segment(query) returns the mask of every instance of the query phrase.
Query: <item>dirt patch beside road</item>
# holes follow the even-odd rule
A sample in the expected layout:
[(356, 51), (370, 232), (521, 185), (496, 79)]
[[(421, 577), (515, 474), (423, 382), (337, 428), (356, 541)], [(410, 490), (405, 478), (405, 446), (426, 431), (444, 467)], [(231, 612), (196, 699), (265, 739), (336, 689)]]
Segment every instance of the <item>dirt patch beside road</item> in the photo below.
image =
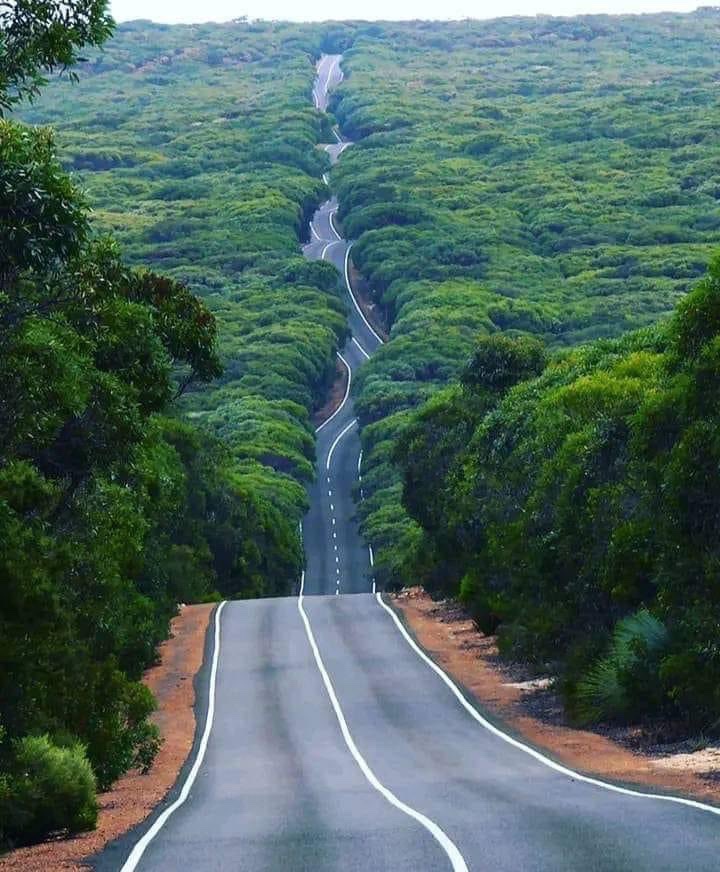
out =
[(520, 667), (507, 666), (500, 662), (494, 638), (483, 635), (456, 603), (436, 602), (421, 588), (412, 588), (392, 597), (392, 603), (402, 614), (418, 641), (449, 674), (471, 692), (488, 711), (506, 723), (512, 731), (573, 769), (602, 778), (640, 785), (720, 804), (720, 749), (707, 748), (688, 753), (686, 748), (663, 753), (656, 748), (650, 753), (631, 750), (626, 746), (634, 740), (639, 743), (639, 730), (625, 730), (620, 741), (611, 735), (572, 727), (565, 720), (560, 702), (549, 679), (533, 677)]
[(313, 414), (312, 420), (313, 426), (318, 427), (323, 423), (339, 408), (343, 401), (347, 389), (348, 373), (346, 366), (338, 359), (336, 366), (336, 376), (325, 404)]
[(97, 829), (71, 838), (47, 842), (14, 851), (0, 858), (0, 870), (18, 872), (50, 872), (88, 868), (81, 861), (102, 849), (105, 845), (145, 819), (172, 787), (191, 749), (195, 732), (195, 702), (194, 679), (202, 664), (207, 630), (214, 604), (184, 606), (171, 625), (171, 637), (159, 647), (160, 663), (146, 672), (143, 681), (155, 694), (158, 704), (153, 720), (159, 727), (164, 741), (151, 769), (145, 776), (134, 770), (119, 779), (111, 789), (98, 797), (100, 809)]
[(384, 318), (377, 304), (372, 300), (368, 283), (350, 260), (349, 265), (349, 277), (354, 296), (368, 321), (383, 341), (387, 341), (389, 337), (389, 332)]

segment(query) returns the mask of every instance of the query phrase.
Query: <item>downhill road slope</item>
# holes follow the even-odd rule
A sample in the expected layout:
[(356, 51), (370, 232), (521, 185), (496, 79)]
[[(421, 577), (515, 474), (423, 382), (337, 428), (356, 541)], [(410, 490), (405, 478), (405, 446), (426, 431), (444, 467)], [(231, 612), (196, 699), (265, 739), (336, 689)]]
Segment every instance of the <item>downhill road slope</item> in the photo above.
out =
[[(714, 809), (692, 802), (645, 795), (571, 773), (489, 724), (416, 646), (379, 596), (335, 594), (368, 590), (372, 583), (368, 554), (354, 523), (350, 489), (357, 474), (359, 448), (350, 399), (319, 432), (319, 478), (304, 529), (309, 566), (298, 598), (227, 603), (216, 613), (204, 733), (175, 799), (145, 827), (111, 846), (97, 859), (97, 869), (152, 870), (309, 870), (505, 870), (561, 870), (649, 872), (718, 869), (720, 818)], [(316, 214), (308, 256), (325, 256), (344, 269), (347, 247), (343, 240), (331, 240), (333, 200)], [(352, 306), (353, 341), (342, 352), (352, 370), (380, 342)], [(316, 101), (323, 106), (328, 78), (337, 81), (339, 65), (324, 57), (319, 66)]]

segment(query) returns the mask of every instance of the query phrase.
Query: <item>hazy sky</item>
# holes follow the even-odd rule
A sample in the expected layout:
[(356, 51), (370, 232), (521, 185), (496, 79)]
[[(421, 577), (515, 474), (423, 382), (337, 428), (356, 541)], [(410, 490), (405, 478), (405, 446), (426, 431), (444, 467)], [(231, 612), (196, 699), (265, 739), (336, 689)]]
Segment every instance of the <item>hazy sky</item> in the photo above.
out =
[[(240, 0), (128, 0), (111, 0), (113, 15), (120, 21), (143, 18), (172, 23), (180, 22), (225, 21), (240, 17), (305, 21), (316, 21), (330, 19), (376, 19), (395, 20), (419, 18), (431, 19), (476, 18), (488, 18), (509, 15), (533, 15), (541, 13), (563, 15), (604, 12), (609, 13), (675, 11), (690, 11), (703, 4), (702, 0), (483, 0), (381, 0)], [(713, 0), (704, 0), (708, 5)]]

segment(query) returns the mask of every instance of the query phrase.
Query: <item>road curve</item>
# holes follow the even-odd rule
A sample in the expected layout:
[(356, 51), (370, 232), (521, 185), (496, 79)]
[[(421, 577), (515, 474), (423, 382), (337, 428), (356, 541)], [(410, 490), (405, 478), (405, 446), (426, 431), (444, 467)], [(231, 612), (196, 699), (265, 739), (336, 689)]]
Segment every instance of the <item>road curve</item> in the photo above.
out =
[[(356, 524), (340, 519), (339, 480), (357, 473), (357, 437), (350, 400), (318, 434), (320, 471), (328, 472), (316, 487), (334, 492), (313, 494), (313, 511), (304, 524), (309, 563), (300, 597), (227, 603), (217, 615), (200, 690), (202, 733), (173, 796), (151, 821), (109, 847), (93, 864), (98, 870), (222, 870), (308, 872), (371, 870), (510, 872), (709, 872), (718, 868), (720, 821), (717, 808), (650, 796), (576, 775), (504, 733), (483, 718), (442, 671), (420, 651), (379, 595), (305, 595), (337, 586), (331, 560), (316, 555), (315, 536), (337, 527), (350, 557), (339, 566), (342, 591), (367, 590), (370, 578)], [(330, 200), (316, 214), (313, 257), (325, 240), (334, 203)], [(373, 346), (359, 316), (351, 324), (355, 337), (368, 354)], [(347, 245), (338, 240), (324, 255), (340, 266)], [(342, 353), (353, 369), (364, 356), (352, 341)], [(334, 67), (324, 58), (318, 76)]]
[[(311, 508), (303, 523), (306, 566), (304, 589), (306, 595), (361, 593), (374, 591), (372, 552), (362, 539), (357, 524), (355, 496), (361, 487), (360, 444), (352, 398), (349, 392), (340, 409), (317, 432), (317, 459), (316, 480), (309, 492)], [(323, 259), (337, 266), (347, 299), (351, 337), (339, 355), (341, 364), (349, 374), (349, 381), (382, 341), (365, 316), (352, 290), (349, 272), (349, 244), (340, 234), (336, 218), (338, 201), (332, 196), (318, 208), (310, 224), (310, 241), (303, 248), (304, 255), (311, 260)], [(341, 81), (340, 56), (325, 56), (318, 62), (316, 83), (313, 92), (316, 107), (327, 108), (328, 90)], [(324, 146), (333, 165), (351, 143), (334, 130), (335, 142)]]

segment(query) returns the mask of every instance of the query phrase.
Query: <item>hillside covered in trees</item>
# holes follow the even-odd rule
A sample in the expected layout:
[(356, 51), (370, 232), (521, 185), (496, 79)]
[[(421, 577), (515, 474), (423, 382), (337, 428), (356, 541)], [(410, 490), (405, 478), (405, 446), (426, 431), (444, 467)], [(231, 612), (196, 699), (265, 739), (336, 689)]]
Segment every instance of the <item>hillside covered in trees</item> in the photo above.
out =
[[(26, 121), (58, 121), (57, 131), (0, 118), (0, 369), (3, 385), (0, 408), (0, 845), (27, 843), (53, 832), (91, 827), (96, 816), (95, 789), (104, 789), (131, 766), (149, 767), (161, 738), (148, 719), (154, 699), (139, 681), (180, 602), (290, 593), (303, 565), (298, 530), (314, 455), (310, 412), (322, 402), (345, 325), (333, 269), (307, 265), (298, 254), (300, 230), (318, 198), (326, 162), (314, 148), (321, 130), (310, 103), (315, 46), (299, 43), (290, 28), (237, 29), (238, 43), (223, 49), (236, 59), (223, 84), (212, 81), (223, 56), (178, 30), (127, 27), (84, 71), (82, 84), (43, 81), (53, 69), (71, 65), (82, 49), (105, 42), (111, 30), (103, 2), (18, 4), (0, 12), (0, 108)], [(172, 83), (160, 73), (176, 49), (185, 62)], [(237, 94), (230, 119), (222, 85)], [(266, 142), (275, 130), (282, 139), (274, 150)]]
[[(719, 13), (709, 8), (694, 14), (448, 23), (287, 25), (258, 22), (174, 27), (137, 22), (121, 26), (109, 42), (103, 2), (77, 0), (67, 8), (90, 10), (92, 26), (70, 30), (70, 42), (48, 47), (44, 28), (11, 31), (13, 8), (3, 14), (0, 74), (0, 127), (0, 368), (5, 388), (0, 399), (0, 843), (16, 843), (93, 823), (95, 790), (132, 765), (148, 765), (159, 739), (147, 720), (153, 701), (138, 681), (179, 602), (290, 593), (304, 561), (298, 530), (315, 461), (311, 414), (324, 403), (347, 326), (334, 267), (300, 257), (310, 215), (325, 193), (327, 121), (311, 107), (314, 62), (323, 51), (343, 53), (344, 80), (330, 106), (344, 133), (356, 141), (329, 176), (354, 257), (390, 327), (390, 340), (363, 369), (355, 387), (364, 446), (363, 530), (374, 546), (381, 586), (420, 581), (436, 592), (462, 595), (481, 627), (498, 632), (503, 650), (561, 673), (571, 710), (582, 720), (667, 713), (709, 730), (719, 719), (717, 337), (720, 332), (720, 267), (704, 277), (720, 239), (718, 64)], [(85, 44), (77, 82), (41, 82), (41, 70), (71, 64)], [(52, 16), (61, 4), (43, 0), (34, 13)]]
[(345, 134), (358, 140), (332, 176), (346, 234), (358, 240), (352, 253), (392, 326), (390, 340), (361, 372), (357, 402), (365, 450), (363, 521), (386, 584), (422, 582), (435, 591), (463, 596), (483, 629), (498, 633), (503, 651), (560, 674), (569, 708), (581, 721), (668, 714), (710, 731), (720, 715), (717, 530), (719, 516), (715, 352), (720, 294), (717, 264), (668, 322), (665, 318), (705, 274), (719, 241), (717, 64), (713, 47), (720, 33), (720, 13), (709, 8), (688, 16), (507, 20), (478, 24), (388, 26), (375, 38), (355, 38), (344, 55), (346, 79), (333, 104)]

